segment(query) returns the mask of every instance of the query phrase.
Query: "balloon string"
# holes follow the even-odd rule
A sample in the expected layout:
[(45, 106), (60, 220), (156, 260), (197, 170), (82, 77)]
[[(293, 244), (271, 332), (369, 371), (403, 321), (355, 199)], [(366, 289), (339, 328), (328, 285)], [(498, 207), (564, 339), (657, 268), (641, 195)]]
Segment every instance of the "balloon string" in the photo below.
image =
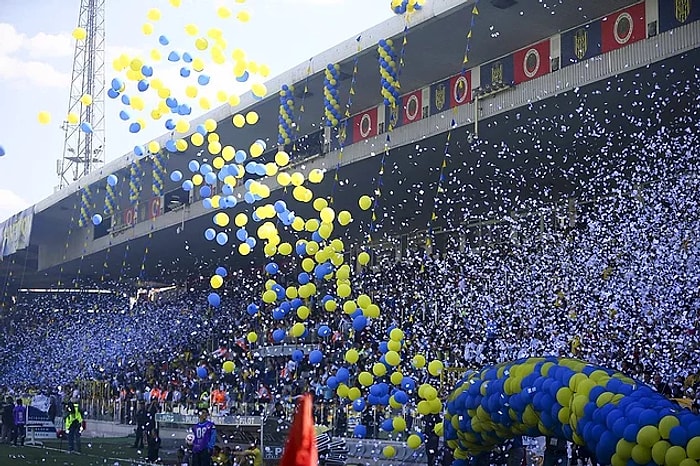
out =
[(475, 24), (476, 18), (479, 14), (478, 4), (480, 0), (476, 0), (471, 11), (471, 15), (468, 33), (467, 32), (466, 39), (467, 39), (463, 59), (462, 74), (466, 73), (470, 50), (472, 37)]
[(434, 241), (434, 232), (433, 228), (434, 222), (438, 219), (437, 214), (438, 207), (440, 200), (440, 195), (445, 191), (443, 186), (445, 179), (445, 173), (447, 166), (447, 161), (450, 156), (449, 151), (452, 133), (453, 129), (457, 126), (455, 120), (453, 119), (450, 124), (450, 128), (447, 134), (443, 156), (439, 170), (439, 174), (436, 186), (435, 194), (433, 198), (433, 207), (427, 223), (427, 228), (426, 247), (431, 247)]
[(357, 51), (353, 63), (353, 68), (347, 101), (345, 106), (346, 110), (344, 116), (347, 118), (341, 122), (339, 126), (338, 136), (339, 148), (338, 159), (336, 164), (329, 202), (331, 206), (334, 204), (335, 193), (339, 180), (339, 171), (341, 167), (343, 157), (343, 153), (347, 138), (347, 127), (351, 114), (351, 109), (355, 92), (356, 79), (358, 74), (359, 52), (361, 52), (361, 36), (356, 37), (357, 47)]

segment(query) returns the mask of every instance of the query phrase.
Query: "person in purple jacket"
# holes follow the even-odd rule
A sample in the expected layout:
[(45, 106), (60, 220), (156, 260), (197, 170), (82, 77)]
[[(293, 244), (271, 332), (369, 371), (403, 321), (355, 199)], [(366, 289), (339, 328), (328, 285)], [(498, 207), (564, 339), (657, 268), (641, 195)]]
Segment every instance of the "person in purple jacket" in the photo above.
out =
[(205, 408), (200, 410), (199, 417), (199, 422), (191, 428), (194, 439), (192, 445), (192, 455), (191, 466), (211, 466), (211, 460), (213, 449), (216, 444), (216, 428), (214, 423), (208, 419), (209, 413), (208, 409)]
[(23, 405), (23, 400), (18, 398), (16, 401), (16, 405), (13, 410), (13, 414), (14, 424), (12, 435), (12, 445), (17, 446), (19, 441), (20, 445), (24, 446), (26, 431), (25, 424), (26, 426), (26, 409)]

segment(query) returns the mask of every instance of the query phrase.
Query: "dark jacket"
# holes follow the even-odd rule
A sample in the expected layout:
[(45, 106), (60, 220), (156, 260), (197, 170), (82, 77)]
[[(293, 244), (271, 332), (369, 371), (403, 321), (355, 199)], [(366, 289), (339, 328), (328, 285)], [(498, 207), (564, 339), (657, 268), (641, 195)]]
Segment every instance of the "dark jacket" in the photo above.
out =
[(14, 418), (13, 414), (14, 404), (8, 403), (3, 406), (2, 411), (2, 424), (10, 427), (14, 426)]

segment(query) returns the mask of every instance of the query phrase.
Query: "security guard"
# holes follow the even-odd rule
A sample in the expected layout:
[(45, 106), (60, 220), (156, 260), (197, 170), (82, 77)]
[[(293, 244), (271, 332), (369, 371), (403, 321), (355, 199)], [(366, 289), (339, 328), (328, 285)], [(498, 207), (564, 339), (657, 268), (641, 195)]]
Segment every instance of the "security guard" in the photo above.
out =
[(66, 404), (65, 424), (64, 423), (68, 438), (68, 452), (70, 453), (74, 451), (80, 454), (81, 448), (80, 439), (82, 424), (83, 426), (83, 419), (77, 403), (75, 404)]

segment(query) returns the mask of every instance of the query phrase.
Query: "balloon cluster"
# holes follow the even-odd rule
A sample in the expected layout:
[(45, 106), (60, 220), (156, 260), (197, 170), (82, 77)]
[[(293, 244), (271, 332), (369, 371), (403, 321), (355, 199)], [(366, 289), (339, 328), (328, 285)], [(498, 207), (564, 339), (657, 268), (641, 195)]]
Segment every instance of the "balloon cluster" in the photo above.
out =
[(92, 207), (92, 197), (90, 187), (86, 186), (80, 190), (80, 205), (78, 222), (79, 228), (87, 225), (91, 218), (90, 215), (90, 211)]
[(391, 0), (391, 7), (392, 11), (396, 14), (412, 13), (418, 10), (421, 10), (425, 3), (425, 0)]
[(104, 208), (104, 213), (109, 217), (113, 216), (115, 211), (116, 197), (114, 190), (114, 188), (118, 183), (119, 180), (117, 176), (111, 173), (107, 178), (107, 182), (105, 191)]
[(135, 160), (130, 164), (129, 173), (129, 198), (131, 205), (135, 204), (138, 199), (141, 188), (141, 166), (139, 160)]
[(153, 155), (152, 184), (152, 191), (155, 196), (159, 197), (163, 195), (164, 186), (164, 182), (163, 178), (165, 174), (165, 170), (163, 162), (164, 157), (163, 153), (159, 151)]
[(471, 372), (459, 382), (448, 399), (444, 422), (444, 435), (458, 465), (465, 465), (468, 456), (489, 450), (509, 438), (521, 435), (554, 437), (587, 446), (599, 464), (610, 464), (614, 466), (644, 465), (693, 466), (700, 457), (700, 418), (687, 409), (683, 409), (651, 388), (616, 371), (573, 359), (545, 357), (518, 360), (484, 368), (479, 372)]
[(381, 78), (381, 94), (384, 100), (384, 105), (388, 106), (395, 107), (400, 97), (400, 85), (398, 77), (398, 58), (393, 46), (393, 41), (381, 39), (378, 44), (379, 62)]
[(294, 112), (295, 106), (294, 93), (294, 87), (283, 84), (279, 93), (279, 114), (278, 137), (278, 144), (283, 145), (290, 144), (294, 133), (295, 117)]
[(324, 87), (324, 110), (326, 126), (333, 127), (337, 126), (342, 117), (341, 109), (339, 101), (338, 89), (337, 87), (340, 80), (340, 64), (328, 64), (325, 70)]

